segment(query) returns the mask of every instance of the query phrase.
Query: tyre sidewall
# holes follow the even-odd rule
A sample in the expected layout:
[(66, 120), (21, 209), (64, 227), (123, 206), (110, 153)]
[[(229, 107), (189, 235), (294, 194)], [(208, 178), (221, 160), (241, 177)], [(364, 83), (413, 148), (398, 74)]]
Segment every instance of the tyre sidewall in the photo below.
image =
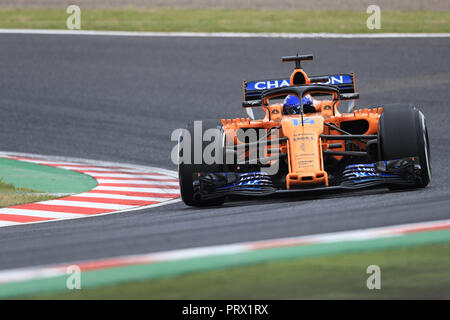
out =
[(403, 106), (384, 109), (379, 121), (379, 148), (380, 160), (390, 160), (416, 156), (420, 158), (421, 172), (421, 177), (422, 181), (417, 183), (416, 187), (424, 187), (430, 182), (431, 176), (431, 170), (429, 146), (428, 135), (425, 118), (423, 114), (417, 108), (408, 106)]

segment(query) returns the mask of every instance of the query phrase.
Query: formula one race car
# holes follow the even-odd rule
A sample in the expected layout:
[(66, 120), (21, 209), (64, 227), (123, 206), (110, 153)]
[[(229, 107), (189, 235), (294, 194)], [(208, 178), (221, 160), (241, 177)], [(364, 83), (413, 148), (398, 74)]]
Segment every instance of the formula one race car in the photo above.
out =
[(308, 76), (301, 67), (302, 60), (312, 60), (313, 55), (283, 56), (282, 62), (295, 62), (296, 66), (289, 78), (243, 82), (244, 100), (242, 105), (247, 114), (246, 118), (199, 121), (192, 122), (179, 134), (178, 147), (179, 181), (182, 200), (189, 206), (205, 206), (222, 204), (228, 196), (240, 195), (253, 196), (264, 196), (281, 193), (297, 193), (313, 190), (355, 189), (383, 185), (391, 189), (408, 189), (426, 187), (431, 178), (430, 151), (425, 116), (416, 107), (400, 106), (365, 108), (355, 108), (359, 96), (355, 91), (354, 74), (341, 74), (322, 76)]

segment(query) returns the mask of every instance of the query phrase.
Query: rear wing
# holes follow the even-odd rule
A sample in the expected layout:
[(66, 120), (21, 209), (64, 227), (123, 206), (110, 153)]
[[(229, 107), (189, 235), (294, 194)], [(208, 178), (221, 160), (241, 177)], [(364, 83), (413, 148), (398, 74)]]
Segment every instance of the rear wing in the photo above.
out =
[[(285, 78), (283, 79), (275, 79), (261, 80), (245, 81), (243, 82), (244, 100), (245, 101), (257, 100), (261, 98), (261, 93), (265, 90), (290, 86), (290, 78)], [(354, 73), (351, 74), (338, 74), (334, 75), (314, 76), (310, 77), (311, 83), (318, 83), (329, 84), (334, 85), (338, 87), (341, 93), (355, 93), (355, 80)], [(324, 81), (327, 77), (329, 81)]]

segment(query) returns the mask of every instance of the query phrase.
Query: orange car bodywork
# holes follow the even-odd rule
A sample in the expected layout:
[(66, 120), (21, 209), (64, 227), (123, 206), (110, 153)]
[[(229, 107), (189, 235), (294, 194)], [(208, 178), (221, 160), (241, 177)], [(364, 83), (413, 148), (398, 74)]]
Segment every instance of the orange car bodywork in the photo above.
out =
[[(329, 186), (329, 179), (324, 167), (323, 151), (328, 150), (331, 143), (335, 144), (342, 143), (340, 148), (333, 148), (334, 151), (345, 151), (345, 140), (328, 140), (321, 138), (321, 135), (337, 135), (342, 134), (323, 124), (328, 123), (340, 128), (343, 123), (362, 120), (367, 122), (367, 131), (358, 134), (371, 135), (378, 133), (378, 121), (382, 112), (382, 108), (356, 110), (350, 113), (339, 113), (338, 108), (339, 102), (338, 97), (334, 95), (333, 100), (320, 101), (315, 106), (317, 113), (305, 113), (302, 124), (301, 115), (283, 115), (283, 106), (279, 104), (269, 105), (268, 101), (264, 101), (266, 114), (262, 120), (253, 120), (249, 118), (221, 119), (222, 125), (228, 141), (232, 141), (236, 144), (244, 143), (237, 139), (237, 130), (246, 128), (267, 129), (281, 126), (282, 130), (279, 131), (280, 137), (288, 137), (287, 141), (270, 147), (266, 151), (266, 155), (270, 155), (270, 148), (276, 148), (281, 153), (286, 153), (287, 157), (276, 161), (286, 161), (289, 171), (286, 177), (286, 188), (310, 187), (314, 185), (323, 186)], [(292, 87), (295, 77), (304, 77), (306, 84), (310, 84), (310, 80), (303, 69), (295, 69), (290, 78)], [(356, 141), (359, 147), (365, 148), (365, 144)], [(333, 155), (336, 160), (340, 160), (342, 156)]]

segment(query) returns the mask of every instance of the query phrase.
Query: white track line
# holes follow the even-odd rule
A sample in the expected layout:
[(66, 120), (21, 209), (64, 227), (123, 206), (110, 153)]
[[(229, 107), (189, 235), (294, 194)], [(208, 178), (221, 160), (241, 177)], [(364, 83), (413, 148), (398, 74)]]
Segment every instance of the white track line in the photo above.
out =
[(151, 201), (155, 201), (159, 202), (167, 200), (167, 198), (155, 197), (134, 196), (122, 195), (99, 193), (95, 193), (95, 191), (91, 191), (90, 193), (83, 193), (74, 195), (74, 196), (78, 197), (82, 197), (103, 198), (111, 199), (128, 200), (134, 200)]
[(82, 30), (61, 30), (39, 29), (0, 29), (0, 33), (7, 34), (23, 34), (46, 35), (72, 35), (95, 36), (116, 36), (139, 37), (196, 37), (233, 38), (294, 38), (298, 39), (307, 38), (432, 38), (446, 38), (450, 37), (450, 33), (366, 33), (354, 34), (332, 33), (257, 33), (235, 32), (144, 32), (122, 31), (104, 31)]
[(153, 188), (149, 188), (141, 187), (143, 188), (133, 187), (124, 187), (104, 186), (99, 186), (95, 188), (94, 187), (93, 191), (99, 190), (112, 191), (136, 192), (154, 193), (167, 194), (167, 193), (174, 194), (178, 194), (180, 190), (176, 189), (165, 189)]
[(39, 204), (63, 206), (79, 207), (84, 208), (107, 209), (116, 210), (120, 210), (127, 209), (135, 206), (131, 205), (124, 205), (114, 204), (102, 203), (98, 203), (93, 200), (93, 202), (72, 201), (70, 200), (51, 200), (47, 201), (39, 202)]
[[(8, 214), (13, 215), (28, 216), (44, 218), (62, 219), (73, 218), (78, 218), (85, 217), (88, 215), (86, 214), (82, 214), (70, 213), (51, 211), (39, 210), (25, 209), (27, 210), (22, 209), (10, 208), (3, 208), (1, 209), (0, 210), (0, 214)], [(0, 221), (1, 222), (7, 222), (5, 221)]]
[(0, 227), (9, 226), (15, 225), (19, 225), (23, 223), (18, 222), (4, 221), (0, 221)]

